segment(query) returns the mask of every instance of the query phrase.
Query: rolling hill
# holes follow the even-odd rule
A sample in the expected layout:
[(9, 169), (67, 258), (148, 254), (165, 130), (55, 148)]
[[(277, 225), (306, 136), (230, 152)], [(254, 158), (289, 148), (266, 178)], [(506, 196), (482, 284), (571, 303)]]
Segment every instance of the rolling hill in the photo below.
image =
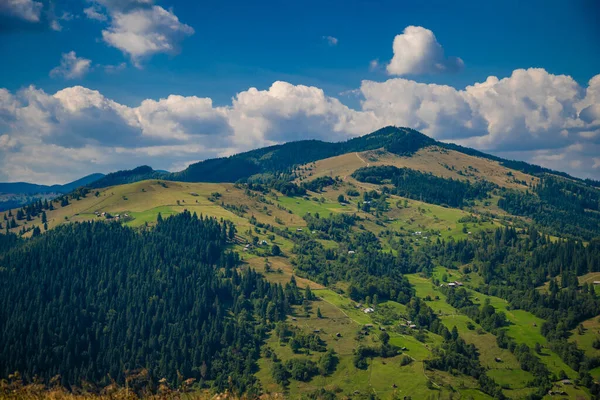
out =
[[(305, 140), (195, 164), (180, 173), (168, 174), (145, 167), (111, 174), (68, 195), (2, 213), (3, 230), (12, 234), (0, 236), (0, 278), (16, 284), (0, 290), (0, 318), (7, 321), (2, 352), (18, 351), (21, 332), (43, 350), (47, 341), (76, 367), (60, 363), (48, 355), (40, 365), (33, 357), (22, 366), (49, 376), (63, 370), (63, 386), (78, 385), (76, 378), (104, 381), (108, 370), (89, 362), (102, 348), (116, 360), (132, 364), (126, 372), (113, 368), (114, 385), (136, 382), (140, 397), (144, 390), (184, 391), (191, 395), (246, 389), (257, 395), (296, 398), (476, 398), (593, 398), (600, 372), (595, 343), (600, 302), (591, 283), (600, 269), (600, 192), (594, 184), (526, 164), (516, 163), (440, 143), (409, 129), (387, 128), (341, 144)], [(218, 262), (213, 272), (220, 291), (209, 303), (242, 332), (255, 332), (250, 352), (233, 331), (214, 332), (183, 317), (201, 307), (188, 294), (203, 298), (202, 281), (187, 261), (217, 249), (216, 245), (198, 245), (197, 240), (216, 239), (196, 225), (205, 218), (220, 224), (234, 223), (235, 230), (222, 237), (220, 254), (238, 253), (239, 264), (230, 257)], [(32, 322), (8, 311), (9, 299), (19, 295), (17, 288), (30, 288), (22, 299), (49, 297), (50, 286), (57, 297), (67, 299), (77, 317), (61, 319), (64, 333), (44, 325), (54, 314), (23, 299), (21, 306), (42, 313)], [(244, 354), (244, 360), (216, 366), (195, 349), (194, 337), (210, 337), (219, 347), (237, 343), (228, 354)], [(134, 304), (145, 313), (115, 308), (108, 292), (125, 280), (124, 293), (143, 292), (143, 300)], [(36, 263), (54, 273), (17, 274), (18, 264), (32, 268)], [(87, 336), (95, 346), (75, 357), (79, 338)], [(62, 292), (53, 275), (72, 276), (68, 291)], [(265, 302), (265, 283), (280, 285)], [(224, 296), (234, 285), (244, 296)], [(199, 330), (196, 336), (180, 331), (179, 326)], [(141, 328), (120, 329), (112, 320)], [(164, 254), (178, 253), (175, 265)], [(63, 253), (69, 269), (56, 261)], [(109, 338), (124, 338), (126, 347)], [(87, 266), (78, 270), (76, 256)], [(5, 228), (14, 217), (16, 226)], [(192, 232), (193, 240), (180, 232)]]

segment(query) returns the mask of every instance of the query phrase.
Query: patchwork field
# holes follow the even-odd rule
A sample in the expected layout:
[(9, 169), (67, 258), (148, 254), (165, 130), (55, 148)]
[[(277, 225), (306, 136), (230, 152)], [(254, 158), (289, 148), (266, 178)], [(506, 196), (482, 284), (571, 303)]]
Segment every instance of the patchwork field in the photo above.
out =
[[(472, 344), (479, 350), (481, 364), (489, 370), (488, 375), (494, 379), (501, 386), (506, 389), (506, 393), (510, 396), (511, 390), (517, 390), (521, 392), (526, 389), (533, 376), (528, 372), (521, 370), (519, 363), (513, 354), (508, 350), (499, 348), (496, 343), (496, 336), (486, 332), (476, 323), (466, 316), (461, 314), (453, 307), (446, 302), (446, 296), (433, 285), (429, 279), (414, 275), (406, 275), (410, 282), (415, 288), (417, 295), (422, 298), (431, 298), (432, 300), (427, 302), (432, 309), (437, 312), (441, 320), (448, 329), (457, 328), (460, 335), (467, 343)], [(469, 323), (474, 326), (473, 330), (468, 328)]]
[[(432, 301), (427, 303), (433, 310), (438, 312), (443, 323), (449, 328), (456, 326), (461, 337), (468, 343), (474, 344), (480, 352), (480, 360), (489, 370), (489, 375), (495, 379), (506, 391), (509, 396), (514, 391), (513, 395), (516, 399), (525, 396), (529, 391), (528, 384), (533, 376), (529, 373), (521, 370), (518, 362), (511, 352), (497, 347), (495, 336), (478, 330), (479, 326), (467, 317), (458, 313), (453, 307), (446, 303), (444, 294), (431, 284), (429, 279), (416, 275), (407, 275), (408, 279), (415, 288), (418, 296), (422, 298), (430, 297)], [(574, 379), (578, 376), (577, 372), (564, 363), (557, 354), (547, 348), (547, 340), (541, 333), (540, 329), (544, 321), (530, 313), (522, 310), (510, 310), (506, 301), (497, 297), (485, 295), (467, 288), (471, 295), (471, 300), (476, 304), (483, 305), (487, 298), (496, 310), (504, 312), (510, 324), (505, 330), (508, 336), (512, 338), (518, 343), (524, 343), (533, 349), (538, 342), (542, 346), (542, 350), (538, 357), (556, 377), (563, 371), (569, 378)], [(575, 338), (576, 333), (572, 336), (573, 340), (578, 340), (579, 348), (595, 351), (591, 346), (594, 336), (600, 327), (600, 322), (596, 319), (585, 322), (589, 328), (586, 333)], [(433, 275), (439, 279), (445, 273), (450, 280), (463, 280), (464, 276), (458, 271), (452, 271), (437, 267)], [(569, 386), (569, 394), (577, 397), (586, 398), (587, 394), (583, 389), (576, 389)], [(600, 376), (600, 368), (591, 372), (594, 377)], [(466, 327), (468, 322), (474, 325), (476, 329), (470, 330)], [(499, 358), (502, 362), (497, 362), (495, 358)]]
[[(353, 350), (359, 343), (365, 345), (378, 345), (380, 332), (377, 313), (366, 314), (350, 300), (328, 289), (316, 289), (312, 291), (320, 299), (314, 302), (308, 316), (300, 308), (288, 322), (308, 333), (318, 331), (321, 338), (334, 349), (340, 360), (336, 370), (331, 376), (317, 376), (307, 383), (295, 381), (289, 388), (283, 388), (275, 382), (270, 374), (273, 360), (262, 358), (259, 364), (260, 368), (257, 376), (268, 392), (282, 391), (291, 397), (295, 398), (320, 388), (331, 390), (341, 395), (350, 396), (374, 394), (383, 399), (390, 399), (409, 395), (413, 398), (447, 398), (454, 391), (463, 396), (471, 396), (475, 399), (488, 399), (489, 397), (477, 389), (477, 384), (471, 377), (453, 376), (451, 380), (446, 374), (424, 370), (423, 361), (431, 357), (431, 349), (441, 343), (441, 338), (429, 333), (426, 342), (420, 342), (413, 337), (397, 333), (390, 329), (400, 321), (387, 325), (391, 343), (403, 349), (400, 355), (385, 359), (377, 358), (369, 359), (367, 370), (357, 369), (353, 363)], [(280, 343), (273, 333), (266, 345), (276, 353), (278, 358), (283, 362), (296, 357), (288, 345)], [(382, 308), (390, 307), (399, 312), (404, 311), (404, 306), (393, 302), (385, 302), (377, 307)], [(317, 361), (322, 354), (317, 352), (311, 352), (300, 355)], [(369, 334), (359, 339), (356, 334), (369, 324), (373, 324), (372, 328), (367, 328)], [(399, 363), (405, 354), (413, 360), (410, 364), (403, 366)], [(316, 307), (321, 311), (322, 318), (316, 317)]]

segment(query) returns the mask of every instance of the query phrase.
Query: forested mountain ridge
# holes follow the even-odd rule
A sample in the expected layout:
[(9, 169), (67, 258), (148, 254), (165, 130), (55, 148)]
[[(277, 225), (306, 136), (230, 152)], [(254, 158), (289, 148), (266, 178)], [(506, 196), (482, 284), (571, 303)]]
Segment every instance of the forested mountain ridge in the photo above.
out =
[(396, 154), (409, 155), (420, 148), (435, 143), (432, 139), (416, 131), (406, 128), (386, 127), (367, 135), (362, 136), (343, 142), (333, 143), (316, 140), (309, 140), (294, 142), (268, 147), (239, 154), (228, 157), (203, 161), (189, 166), (186, 170), (170, 175), (169, 179), (181, 181), (200, 182), (232, 182), (249, 177), (254, 174), (265, 173), (273, 174), (290, 172), (294, 166), (346, 153), (384, 148)]
[(158, 179), (166, 177), (168, 174), (164, 172), (154, 171), (150, 166), (140, 166), (130, 170), (123, 170), (110, 173), (95, 181), (87, 185), (81, 185), (86, 186), (92, 189), (102, 188), (117, 185), (126, 184), (148, 179)]
[[(234, 182), (247, 179), (256, 174), (290, 174), (294, 167), (320, 160), (350, 153), (381, 149), (398, 156), (409, 157), (421, 149), (433, 146), (497, 162), (509, 169), (536, 176), (550, 173), (581, 181), (566, 174), (520, 161), (508, 160), (454, 144), (439, 142), (413, 129), (388, 126), (374, 132), (345, 141), (333, 143), (316, 140), (304, 140), (266, 147), (226, 157), (206, 160), (191, 165), (183, 171), (171, 173), (157, 172), (146, 166), (139, 167), (133, 170), (121, 171), (107, 175), (105, 179), (97, 181), (92, 187), (99, 188), (148, 179), (163, 179), (175, 181), (198, 182)], [(588, 184), (598, 186), (597, 182), (588, 180)]]

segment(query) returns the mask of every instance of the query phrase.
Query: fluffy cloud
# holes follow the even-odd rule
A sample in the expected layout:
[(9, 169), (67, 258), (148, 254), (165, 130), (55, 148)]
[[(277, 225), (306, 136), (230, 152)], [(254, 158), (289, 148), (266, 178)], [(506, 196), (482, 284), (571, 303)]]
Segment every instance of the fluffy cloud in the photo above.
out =
[(464, 64), (461, 58), (455, 57), (446, 57), (443, 48), (438, 42), (432, 31), (419, 26), (409, 26), (404, 29), (403, 33), (396, 36), (393, 42), (393, 58), (387, 66), (387, 72), (391, 75), (427, 74), (445, 72), (455, 72), (461, 69)]
[[(70, 180), (89, 171), (108, 171), (132, 167), (146, 163), (153, 157), (153, 165), (158, 168), (169, 168), (174, 164), (182, 164), (191, 159), (211, 157), (219, 155), (218, 141), (223, 142), (231, 130), (222, 110), (213, 107), (210, 99), (174, 96), (157, 101), (147, 100), (137, 107), (128, 107), (108, 99), (99, 92), (79, 86), (63, 89), (52, 96), (34, 87), (25, 88), (14, 94), (0, 88), (0, 172), (0, 180), (27, 180), (41, 182), (57, 182)], [(214, 138), (207, 142), (207, 135)]]
[(74, 51), (62, 54), (60, 65), (50, 71), (50, 77), (62, 77), (65, 79), (74, 79), (81, 78), (88, 73), (91, 67), (91, 60), (82, 57), (78, 57)]
[(448, 86), (418, 83), (411, 80), (396, 78), (383, 82), (363, 81), (360, 90), (364, 98), (362, 105), (363, 111), (371, 111), (375, 116), (380, 125), (388, 125), (409, 126), (437, 139), (458, 138), (466, 138), (485, 134), (485, 122), (482, 117), (473, 110), (465, 93)]
[(194, 137), (201, 136), (211, 136), (213, 146), (225, 140), (232, 132), (228, 119), (226, 108), (214, 108), (210, 98), (199, 98), (194, 96), (186, 97), (171, 94), (168, 98), (157, 101), (151, 100), (144, 100), (135, 112), (140, 125), (145, 135), (164, 140), (170, 139), (184, 142), (193, 141)]
[[(142, 60), (158, 53), (176, 54), (179, 50), (179, 43), (186, 37), (195, 33), (193, 28), (179, 21), (178, 17), (171, 11), (156, 5), (152, 5), (152, 1), (138, 0), (121, 1), (103, 0), (96, 3), (106, 8), (110, 16), (110, 25), (102, 31), (103, 40), (109, 45), (118, 49), (129, 56), (135, 66), (140, 67)], [(101, 19), (103, 15), (94, 7), (86, 12), (89, 18)]]
[(586, 110), (595, 110), (600, 101), (597, 95), (600, 82), (598, 76), (590, 80), (588, 87), (583, 88), (569, 76), (549, 74), (545, 69), (515, 70), (510, 77), (500, 79), (492, 76), (482, 83), (477, 83), (462, 90), (447, 86), (420, 83), (402, 78), (391, 79), (384, 82), (363, 81), (361, 91), (364, 97), (362, 107), (364, 111), (372, 111), (383, 124), (410, 126), (438, 139), (458, 141), (462, 144), (490, 151), (530, 150), (544, 148), (560, 148), (573, 143), (577, 139), (594, 139), (595, 135), (588, 134), (599, 128), (593, 113)]
[(92, 172), (104, 172), (148, 163), (157, 168), (175, 170), (193, 160), (220, 156), (286, 141), (304, 139), (342, 140), (372, 131), (386, 125), (409, 126), (440, 140), (450, 140), (509, 158), (524, 160), (587, 177), (600, 178), (600, 125), (596, 112), (600, 99), (600, 75), (595, 77), (584, 88), (568, 76), (553, 75), (541, 69), (515, 70), (511, 76), (501, 79), (493, 77), (460, 90), (448, 86), (418, 83), (401, 77), (382, 82), (364, 81), (356, 92), (362, 99), (359, 109), (349, 108), (336, 98), (326, 95), (321, 88), (277, 82), (264, 90), (253, 88), (238, 93), (228, 106), (216, 107), (210, 98), (172, 95), (158, 100), (148, 99), (133, 107), (117, 103), (98, 92), (79, 86), (67, 88), (52, 95), (33, 87), (16, 92), (0, 89), (0, 180), (33, 180), (41, 182), (65, 181)]
[(230, 121), (236, 133), (238, 141), (247, 146), (266, 145), (293, 140), (300, 140), (308, 137), (312, 138), (330, 140), (340, 140), (369, 131), (377, 122), (371, 112), (361, 112), (353, 110), (344, 105), (337, 99), (326, 96), (322, 89), (278, 81), (274, 83), (268, 90), (259, 91), (256, 87), (240, 93), (234, 98), (232, 106), (229, 111)]
[(31, 0), (2, 0), (0, 3), (0, 13), (11, 15), (30, 22), (39, 22), (41, 13), (44, 5), (40, 2)]

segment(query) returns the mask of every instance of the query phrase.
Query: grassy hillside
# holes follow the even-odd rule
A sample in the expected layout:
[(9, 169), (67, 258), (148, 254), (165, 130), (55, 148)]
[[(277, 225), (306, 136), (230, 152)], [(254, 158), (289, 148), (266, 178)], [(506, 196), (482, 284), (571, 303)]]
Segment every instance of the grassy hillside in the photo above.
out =
[(298, 170), (301, 180), (311, 180), (323, 176), (340, 176), (346, 179), (357, 169), (364, 166), (376, 166), (389, 165), (409, 168), (425, 172), (429, 172), (440, 177), (472, 181), (485, 179), (496, 184), (501, 187), (524, 190), (531, 186), (535, 185), (540, 181), (537, 177), (507, 168), (496, 161), (469, 155), (452, 150), (448, 150), (435, 145), (420, 149), (410, 156), (400, 156), (384, 150), (379, 150), (351, 153), (325, 159), (299, 167)]
[[(54, 209), (44, 211), (49, 231), (63, 224), (93, 220), (120, 223), (141, 230), (153, 228), (160, 213), (163, 218), (186, 211), (232, 221), (238, 231), (227, 247), (241, 254), (241, 270), (254, 269), (270, 282), (285, 285), (294, 280), (301, 289), (309, 288), (316, 298), (295, 306), (285, 322), (290, 331), (303, 335), (317, 335), (327, 349), (333, 350), (337, 359), (334, 371), (304, 380), (291, 378), (289, 384), (279, 383), (272, 373), (277, 366), (299, 359), (320, 362), (324, 351), (292, 348), (290, 335), (279, 335), (277, 326), (267, 333), (256, 371), (251, 372), (257, 377), (265, 394), (281, 393), (291, 398), (303, 398), (322, 388), (340, 398), (362, 398), (373, 395), (383, 399), (411, 398), (493, 398), (484, 391), (479, 371), (469, 373), (456, 367), (444, 369), (430, 366), (446, 352), (449, 339), (437, 323), (476, 350), (476, 363), (508, 398), (520, 399), (538, 393), (540, 374), (527, 365), (515, 349), (500, 344), (499, 337), (505, 336), (516, 345), (537, 350), (533, 357), (547, 370), (551, 388), (571, 398), (590, 398), (590, 390), (580, 382), (580, 371), (565, 362), (541, 327), (550, 322), (536, 310), (515, 307), (501, 287), (515, 285), (508, 277), (499, 283), (493, 279), (506, 271), (514, 273), (527, 268), (524, 260), (499, 261), (507, 252), (547, 240), (529, 233), (533, 218), (511, 214), (497, 205), (506, 193), (528, 193), (541, 183), (540, 177), (511, 169), (496, 160), (445, 148), (407, 131), (400, 141), (396, 131), (383, 131), (342, 144), (310, 143), (315, 152), (301, 155), (300, 144), (277, 146), (228, 158), (197, 164), (181, 175), (170, 175), (170, 179), (192, 180), (210, 170), (205, 180), (218, 179), (222, 182), (203, 183), (154, 179), (138, 180), (143, 177), (167, 176), (147, 168), (110, 175), (89, 192), (66, 197), (69, 204), (62, 205), (60, 199), (52, 203)], [(493, 188), (487, 197), (468, 199), (460, 209), (422, 201), (417, 193), (409, 198), (396, 195), (391, 180), (377, 184), (359, 181), (351, 176), (359, 168), (385, 165), (412, 169), (461, 182), (491, 182)], [(375, 285), (390, 277), (374, 270), (394, 267), (402, 270), (413, 299), (403, 298), (394, 289), (362, 298), (352, 297), (355, 278), (350, 271), (357, 264), (370, 271)], [(269, 186), (253, 187), (232, 181), (254, 174), (277, 170), (294, 174), (299, 187), (326, 177), (323, 186), (302, 196), (289, 197)], [(574, 328), (569, 339), (592, 358), (600, 355), (593, 345), (600, 327), (596, 316), (583, 322), (580, 330)], [(470, 313), (488, 305), (507, 319), (503, 326), (491, 328)], [(385, 339), (399, 350), (395, 355), (371, 354), (360, 367), (355, 360), (359, 348), (379, 348)], [(432, 311), (435, 324), (409, 322), (416, 298)], [(31, 238), (34, 227), (42, 228), (42, 215), (35, 215), (29, 221), (22, 219), (9, 231)], [(469, 303), (466, 307), (453, 303), (447, 282), (462, 281)], [(386, 259), (399, 264), (372, 266), (374, 247), (378, 253), (398, 257)], [(536, 277), (540, 295), (548, 293), (547, 276)], [(597, 280), (597, 272), (580, 275), (578, 285)], [(15, 209), (1, 214), (3, 226), (19, 211)], [(590, 370), (592, 377), (600, 379), (600, 368)], [(310, 259), (323, 248), (324, 258)], [(547, 241), (561, 244), (560, 234)], [(316, 227), (314, 219), (330, 223)], [(123, 184), (100, 188), (111, 181)], [(467, 247), (476, 241), (480, 247), (474, 250)], [(299, 153), (296, 158), (285, 160), (290, 153)], [(489, 238), (484, 252), (481, 238)], [(566, 376), (574, 385), (560, 383)], [(499, 252), (493, 253), (491, 243), (496, 243)], [(535, 278), (524, 276), (524, 285)], [(303, 245), (312, 250), (302, 254)]]

